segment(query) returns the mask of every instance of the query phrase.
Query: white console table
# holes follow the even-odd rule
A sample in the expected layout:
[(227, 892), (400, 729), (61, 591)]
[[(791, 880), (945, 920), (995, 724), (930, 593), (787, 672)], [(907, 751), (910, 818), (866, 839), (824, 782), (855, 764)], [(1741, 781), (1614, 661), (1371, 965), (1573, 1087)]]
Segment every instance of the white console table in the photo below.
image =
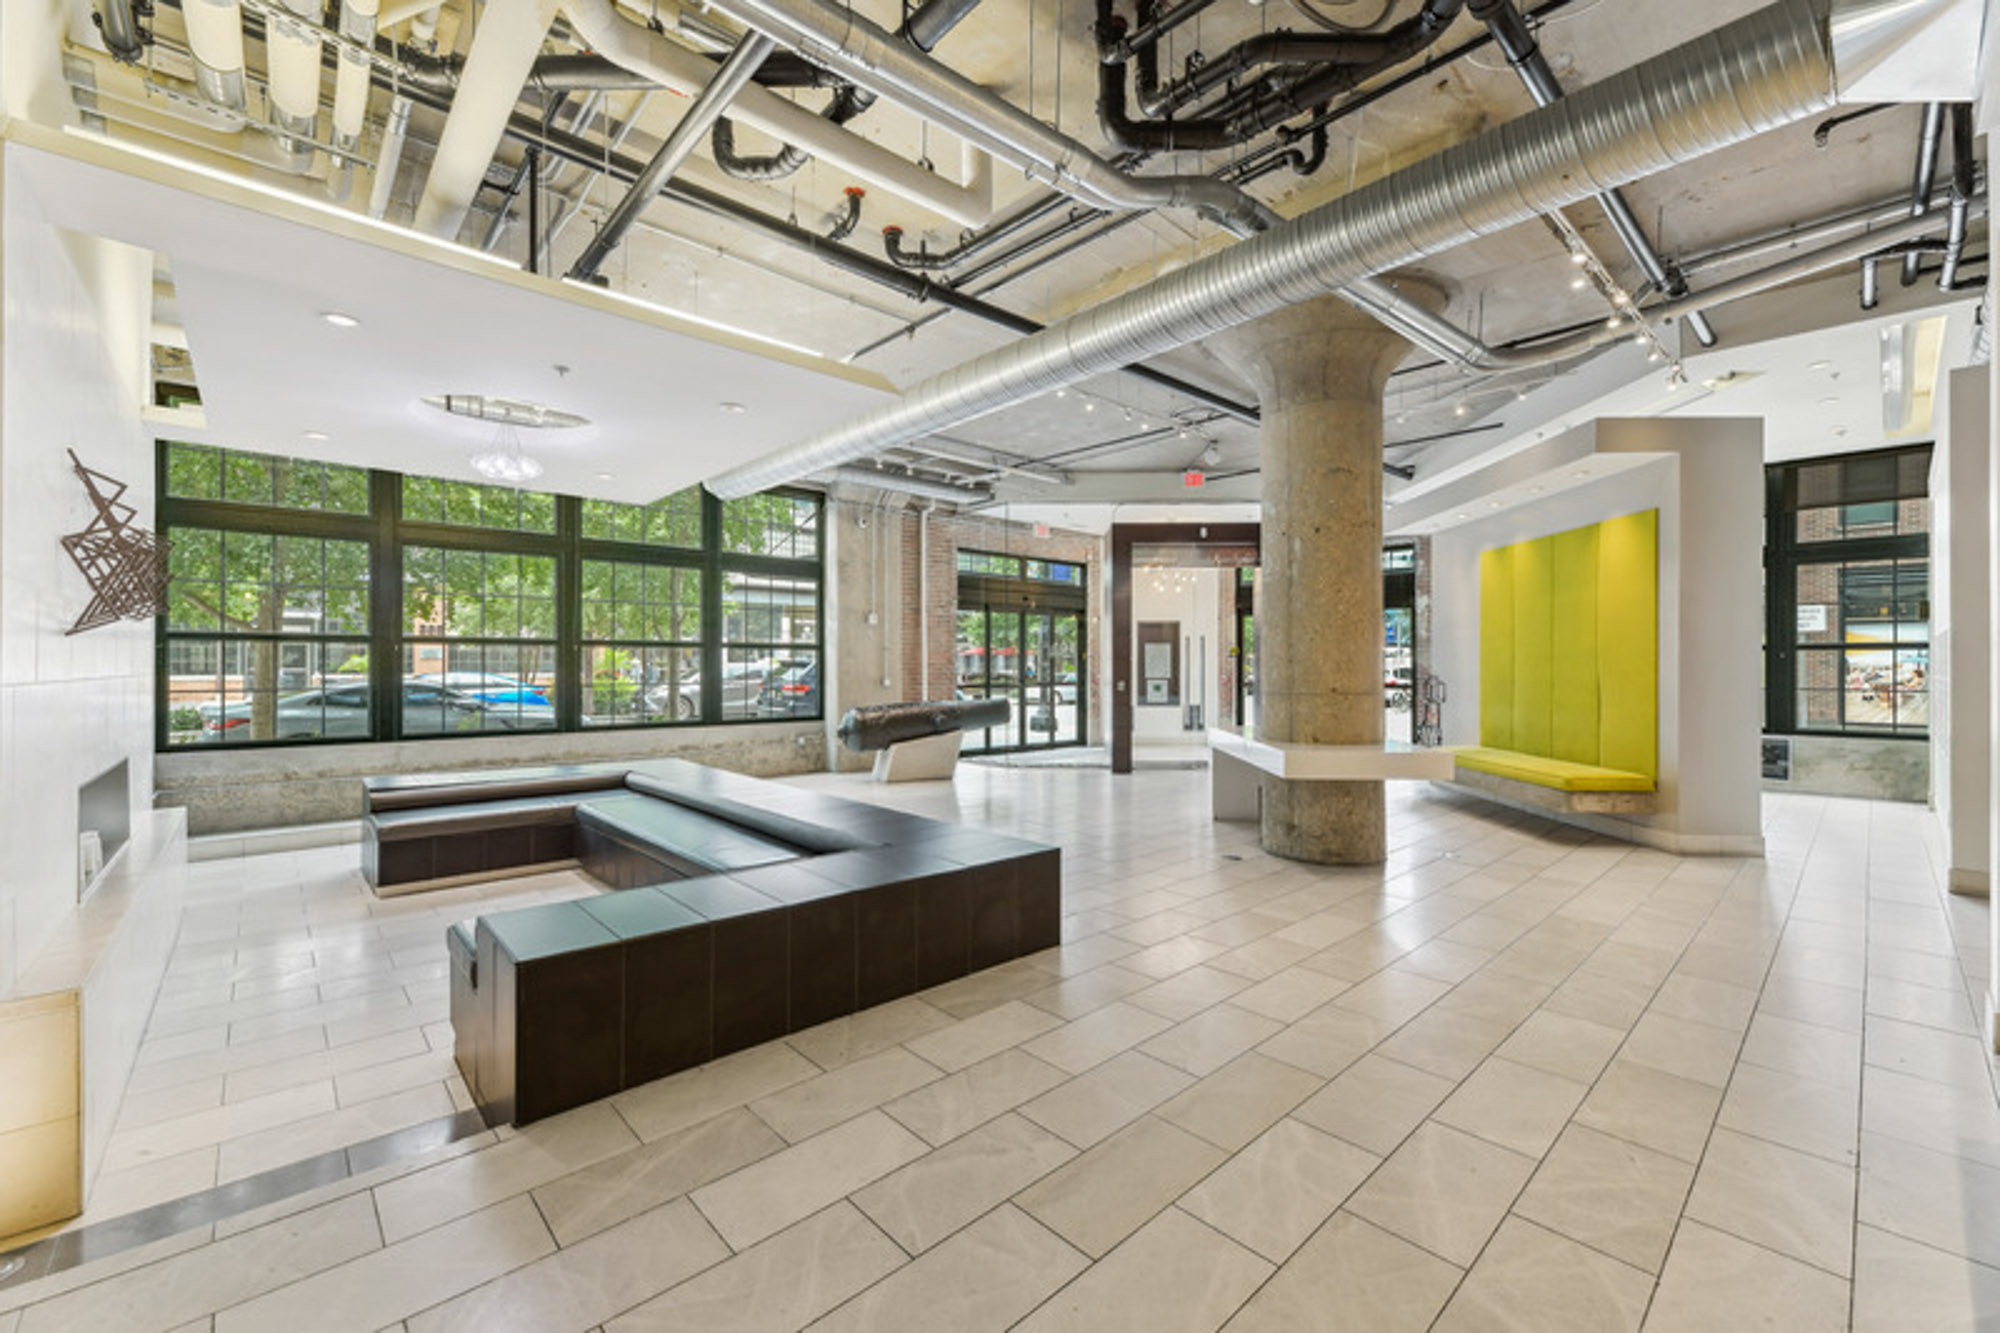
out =
[(1455, 766), (1451, 749), (1417, 747), (1404, 742), (1386, 741), (1380, 745), (1320, 745), (1262, 741), (1248, 728), (1210, 727), (1206, 734), (1211, 753), (1212, 815), (1215, 820), (1253, 820), (1259, 817), (1259, 773), (1267, 773), (1293, 781), (1334, 780), (1451, 780)]

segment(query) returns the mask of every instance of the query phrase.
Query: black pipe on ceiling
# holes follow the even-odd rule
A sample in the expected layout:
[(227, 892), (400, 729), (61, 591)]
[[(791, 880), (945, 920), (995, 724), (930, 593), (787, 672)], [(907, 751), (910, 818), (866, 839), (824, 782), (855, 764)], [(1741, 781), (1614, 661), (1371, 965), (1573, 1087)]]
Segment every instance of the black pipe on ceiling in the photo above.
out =
[[(1228, 74), (1277, 61), (1273, 56), (1316, 48), (1325, 57), (1296, 73), (1265, 76), (1243, 90), (1227, 112), (1185, 120), (1132, 118), (1126, 110), (1126, 62), (1112, 58), (1125, 41), (1126, 21), (1115, 12), (1115, 0), (1097, 0), (1096, 36), (1100, 50), (1098, 114), (1101, 128), (1112, 143), (1124, 148), (1157, 151), (1208, 150), (1236, 146), (1359, 87), (1362, 82), (1423, 52), (1440, 38), (1462, 8), (1465, 0), (1425, 0), (1420, 12), (1377, 36), (1356, 38), (1254, 36), (1203, 65), (1220, 64)], [(1158, 88), (1155, 50), (1149, 45), (1134, 55), (1166, 108), (1194, 100), (1225, 79), (1205, 81), (1199, 67), (1179, 84)]]

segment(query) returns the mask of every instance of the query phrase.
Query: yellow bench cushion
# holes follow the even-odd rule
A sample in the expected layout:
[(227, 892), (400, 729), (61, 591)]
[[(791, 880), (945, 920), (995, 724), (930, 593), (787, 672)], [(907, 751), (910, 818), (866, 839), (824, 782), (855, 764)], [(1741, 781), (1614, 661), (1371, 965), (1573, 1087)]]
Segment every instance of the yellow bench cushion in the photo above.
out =
[(1656, 781), (1647, 774), (1606, 768), (1489, 747), (1465, 747), (1455, 751), (1455, 761), (1461, 767), (1567, 792), (1653, 792)]

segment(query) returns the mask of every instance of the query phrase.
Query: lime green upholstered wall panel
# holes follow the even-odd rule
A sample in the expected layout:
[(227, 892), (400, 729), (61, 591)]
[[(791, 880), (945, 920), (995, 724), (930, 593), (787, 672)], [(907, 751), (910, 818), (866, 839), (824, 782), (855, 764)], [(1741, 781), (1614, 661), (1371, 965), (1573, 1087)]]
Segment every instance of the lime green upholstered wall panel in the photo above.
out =
[(1553, 539), (1546, 538), (1515, 544), (1513, 551), (1514, 676), (1513, 749), (1536, 755), (1552, 755), (1553, 658), (1551, 637), (1553, 632)]
[(1480, 737), (1482, 746), (1657, 777), (1657, 511), (1649, 511), (1481, 553)]
[(1480, 560), (1481, 617), (1480, 622), (1481, 687), (1480, 740), (1483, 746), (1502, 749), (1513, 749), (1513, 679), (1512, 548), (1495, 548), (1482, 552)]
[(1560, 533), (1553, 537), (1553, 599), (1551, 734), (1551, 758), (1596, 766), (1600, 761), (1598, 598), (1599, 566), (1599, 530), (1596, 526)]
[(1657, 511), (1648, 511), (1601, 523), (1598, 570), (1599, 662), (1602, 725), (1599, 763), (1605, 766), (1657, 776), (1657, 619)]

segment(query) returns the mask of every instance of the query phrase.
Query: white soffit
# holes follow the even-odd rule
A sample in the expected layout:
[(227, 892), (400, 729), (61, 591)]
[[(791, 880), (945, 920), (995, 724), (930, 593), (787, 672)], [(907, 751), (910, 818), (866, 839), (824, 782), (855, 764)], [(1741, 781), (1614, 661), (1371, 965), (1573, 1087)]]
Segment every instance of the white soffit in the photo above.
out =
[[(206, 414), (206, 430), (178, 433), (214, 444), (473, 480), (467, 458), (492, 444), (493, 429), (446, 421), (412, 406), (429, 394), (481, 394), (535, 401), (589, 417), (594, 425), (555, 442), (521, 430), (523, 448), (546, 464), (538, 488), (609, 498), (649, 501), (792, 442), (825, 422), (860, 414), (893, 390), (879, 375), (625, 302), (611, 294), (536, 278), (472, 252), (299, 203), (250, 184), (192, 174), (116, 144), (25, 127), (8, 150), (54, 225), (147, 247), (169, 258)], [(354, 316), (359, 327), (336, 328), (321, 317), (330, 310)]]

